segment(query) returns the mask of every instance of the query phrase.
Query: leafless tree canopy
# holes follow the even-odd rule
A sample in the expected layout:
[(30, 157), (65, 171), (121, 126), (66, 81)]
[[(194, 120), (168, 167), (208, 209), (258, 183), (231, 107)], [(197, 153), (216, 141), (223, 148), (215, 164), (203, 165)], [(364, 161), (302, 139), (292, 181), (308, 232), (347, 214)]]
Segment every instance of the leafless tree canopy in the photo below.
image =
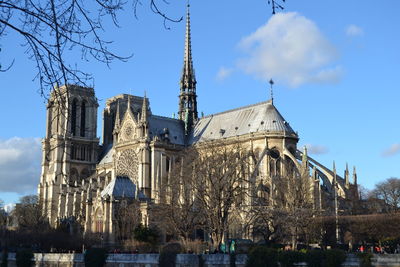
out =
[[(46, 97), (54, 85), (75, 84), (87, 86), (91, 78), (90, 73), (83, 71), (76, 63), (68, 60), (75, 50), (80, 51), (82, 61), (94, 59), (108, 65), (115, 60), (127, 60), (130, 56), (123, 56), (113, 52), (109, 47), (112, 41), (104, 38), (104, 21), (111, 21), (118, 28), (118, 14), (125, 9), (132, 11), (136, 18), (138, 5), (145, 5), (164, 20), (164, 26), (168, 29), (166, 22), (180, 22), (182, 18), (172, 18), (160, 8), (160, 3), (169, 3), (165, 0), (96, 0), (92, 1), (76, 0), (8, 0), (0, 2), (0, 39), (10, 32), (14, 32), (23, 37), (24, 41), (23, 45), (26, 49), (26, 53), (36, 64), (37, 73), (35, 77), (39, 82), (41, 95)], [(283, 8), (282, 0), (268, 0), (273, 12)], [(12, 66), (13, 62), (0, 62), (0, 71), (6, 71)]]
[(204, 224), (204, 221), (201, 210), (194, 197), (193, 190), (194, 182), (192, 164), (198, 154), (191, 150), (190, 151), (184, 151), (176, 157), (176, 161), (169, 177), (169, 180), (163, 185), (161, 194), (163, 202), (152, 206), (152, 211), (153, 217), (162, 219), (155, 222), (160, 229), (164, 229), (168, 235), (181, 240), (186, 245), (186, 244), (194, 232)]
[[(82, 71), (75, 63), (68, 60), (75, 50), (80, 51), (81, 60), (87, 61), (93, 58), (108, 65), (115, 60), (126, 60), (131, 56), (122, 56), (114, 53), (109, 47), (113, 40), (106, 40), (103, 35), (104, 31), (103, 23), (110, 20), (118, 28), (118, 15), (125, 7), (133, 8), (136, 15), (136, 6), (142, 3), (138, 0), (127, 1), (119, 0), (97, 0), (93, 1), (73, 0), (9, 0), (0, 2), (0, 38), (13, 31), (23, 37), (27, 55), (36, 63), (37, 78), (40, 84), (40, 93), (45, 97), (55, 84), (77, 84), (86, 86), (91, 77), (89, 73)], [(180, 21), (181, 19), (174, 20), (166, 15), (158, 8), (156, 0), (150, 0), (148, 4), (153, 12), (157, 13), (166, 21)], [(1, 70), (6, 71), (12, 63)]]
[(388, 206), (392, 211), (398, 211), (400, 208), (400, 179), (392, 177), (393, 178), (388, 178), (388, 179), (375, 185), (375, 187), (373, 191), (372, 190), (372, 195), (379, 199), (383, 200)]
[(38, 197), (35, 195), (28, 195), (20, 198), (20, 202), (16, 206), (12, 213), (12, 215), (18, 223), (18, 228), (22, 230), (35, 231), (41, 231), (48, 228), (48, 223), (42, 212), (42, 210), (38, 202)]
[(268, 201), (261, 201), (260, 195), (256, 194), (253, 198), (257, 200), (250, 210), (250, 217), (249, 224), (253, 225), (253, 229), (257, 235), (261, 235), (267, 241), (279, 241), (285, 243), (291, 243), (293, 248), (296, 247), (298, 240), (309, 241), (310, 235), (309, 227), (317, 211), (314, 207), (313, 203), (312, 182), (308, 172), (308, 168), (304, 165), (299, 171), (290, 159), (286, 159), (285, 169), (282, 173), (271, 177), (271, 182), (272, 188), (268, 193), (273, 195), (267, 197)]
[(178, 161), (173, 167), (172, 174), (167, 189), (171, 199), (166, 199), (166, 207), (171, 203), (171, 208), (166, 215), (167, 220), (178, 232), (181, 237), (187, 240), (189, 234), (199, 227), (209, 232), (215, 248), (223, 242), (229, 226), (229, 221), (234, 210), (239, 209), (242, 203), (244, 203), (249, 171), (247, 167), (249, 158), (248, 152), (238, 144), (221, 144), (217, 142), (215, 143), (210, 143), (201, 147), (193, 147), (186, 150), (181, 154)]
[(282, 10), (284, 9), (283, 2), (284, 4), (285, 0), (268, 0), (268, 4), (270, 4), (272, 9), (272, 14), (276, 14), (277, 11)]
[(129, 203), (124, 199), (119, 205), (116, 211), (116, 217), (118, 218), (117, 227), (117, 237), (120, 242), (129, 239), (133, 238), (134, 229), (141, 223), (141, 219), (140, 204), (139, 202), (135, 200)]

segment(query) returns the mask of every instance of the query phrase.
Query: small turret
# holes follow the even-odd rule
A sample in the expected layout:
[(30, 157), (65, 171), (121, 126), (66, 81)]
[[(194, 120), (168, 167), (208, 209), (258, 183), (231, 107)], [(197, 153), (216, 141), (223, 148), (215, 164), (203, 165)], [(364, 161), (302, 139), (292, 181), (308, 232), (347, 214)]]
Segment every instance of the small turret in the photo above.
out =
[(315, 182), (319, 182), (318, 175), (317, 176), (316, 166), (313, 166), (312, 173), (312, 177)]
[(127, 101), (128, 99), (127, 108), (126, 112), (131, 111), (131, 95), (128, 95), (128, 98)]
[(335, 192), (336, 195), (337, 187), (337, 175), (335, 161), (333, 161), (333, 180), (332, 185), (333, 189)]
[(302, 157), (302, 162), (303, 174), (305, 175), (309, 175), (309, 165), (308, 160), (307, 147), (305, 146), (304, 145)]
[(302, 159), (302, 163), (305, 164), (306, 164), (308, 160), (308, 155), (307, 148), (305, 145), (303, 149)]
[(357, 185), (357, 177), (356, 168), (357, 167), (353, 166), (353, 184), (356, 185)]
[(144, 94), (142, 106), (140, 121), (141, 132), (141, 136), (147, 138), (148, 136), (147, 132), (148, 126), (148, 107), (147, 103), (146, 92)]
[(345, 183), (345, 187), (348, 189), (350, 185), (349, 178), (349, 174), (348, 165), (346, 162), (346, 168), (344, 174)]
[(120, 130), (121, 124), (120, 116), (119, 105), (119, 101), (117, 101), (117, 106), (115, 122), (113, 133), (114, 144), (116, 144), (118, 141), (118, 135)]
[(146, 98), (146, 91), (144, 94), (142, 108), (141, 113), (141, 117), (140, 121), (142, 122), (146, 122), (147, 121), (148, 113), (148, 108)]

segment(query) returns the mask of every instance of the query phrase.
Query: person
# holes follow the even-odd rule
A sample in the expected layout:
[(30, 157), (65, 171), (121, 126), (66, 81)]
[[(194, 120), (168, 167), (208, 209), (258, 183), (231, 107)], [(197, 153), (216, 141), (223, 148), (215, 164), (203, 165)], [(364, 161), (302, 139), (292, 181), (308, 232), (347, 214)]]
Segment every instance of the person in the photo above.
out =
[(360, 252), (363, 253), (364, 251), (364, 246), (362, 244), (360, 247)]

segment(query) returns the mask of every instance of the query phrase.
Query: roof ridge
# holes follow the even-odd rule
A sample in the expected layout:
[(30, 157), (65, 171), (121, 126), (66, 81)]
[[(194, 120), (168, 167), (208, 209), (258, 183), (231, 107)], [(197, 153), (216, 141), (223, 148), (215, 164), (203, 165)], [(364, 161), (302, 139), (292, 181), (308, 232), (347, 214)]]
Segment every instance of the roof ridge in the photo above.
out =
[(173, 121), (181, 121), (179, 119), (173, 118), (168, 117), (159, 115), (153, 115), (153, 113), (150, 117), (150, 118), (153, 117), (164, 119), (167, 119)]
[(248, 105), (232, 109), (231, 109), (224, 111), (208, 115), (201, 118), (200, 119), (200, 120), (204, 118), (212, 117), (214, 116), (223, 114), (235, 111), (252, 107), (260, 105), (265, 104), (271, 103), (272, 104), (271, 100), (266, 100), (268, 101), (264, 101), (253, 104)]

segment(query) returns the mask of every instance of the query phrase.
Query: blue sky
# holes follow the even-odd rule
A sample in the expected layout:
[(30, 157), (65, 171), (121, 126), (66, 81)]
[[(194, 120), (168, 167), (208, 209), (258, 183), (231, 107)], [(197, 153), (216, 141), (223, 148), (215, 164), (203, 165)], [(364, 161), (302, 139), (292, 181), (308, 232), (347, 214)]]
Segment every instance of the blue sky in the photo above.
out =
[[(400, 75), (400, 38), (398, 33), (400, 2), (395, 0), (373, 1), (339, 1), (335, 0), (315, 1), (287, 0), (284, 12), (273, 16), (266, 0), (245, 1), (213, 0), (191, 0), (192, 43), (194, 66), (196, 71), (199, 112), (209, 114), (267, 100), (269, 96), (267, 81), (272, 77), (275, 81), (274, 92), (275, 104), (285, 118), (300, 135), (299, 147), (308, 145), (311, 156), (329, 167), (335, 159), (338, 172), (342, 174), (346, 163), (357, 168), (359, 183), (371, 189), (374, 184), (387, 178), (400, 176), (400, 118), (398, 79)], [(128, 62), (114, 62), (109, 68), (95, 61), (81, 62), (79, 56), (71, 57), (71, 63), (76, 63), (94, 76), (94, 85), (100, 106), (97, 114), (101, 114), (106, 99), (120, 93), (142, 95), (147, 92), (153, 113), (168, 116), (177, 111), (179, 81), (183, 57), (185, 23), (168, 23), (170, 30), (164, 28), (162, 19), (152, 13), (145, 4), (138, 9), (138, 19), (134, 18), (129, 7), (120, 16), (120, 29), (107, 25), (103, 37), (114, 42), (111, 48), (121, 55), (135, 54)], [(36, 186), (39, 181), (41, 156), (40, 140), (45, 134), (45, 100), (37, 93), (38, 83), (33, 80), (35, 74), (34, 63), (24, 54), (25, 48), (18, 45), (24, 41), (10, 31), (7, 36), (1, 36), (0, 62), (4, 65), (15, 59), (14, 65), (8, 72), (0, 73), (0, 198), (8, 203), (17, 201), (19, 196), (36, 192)], [(169, 5), (162, 5), (163, 10), (172, 17), (185, 16), (185, 1), (171, 0)], [(98, 132), (100, 137), (102, 122), (99, 115)]]

